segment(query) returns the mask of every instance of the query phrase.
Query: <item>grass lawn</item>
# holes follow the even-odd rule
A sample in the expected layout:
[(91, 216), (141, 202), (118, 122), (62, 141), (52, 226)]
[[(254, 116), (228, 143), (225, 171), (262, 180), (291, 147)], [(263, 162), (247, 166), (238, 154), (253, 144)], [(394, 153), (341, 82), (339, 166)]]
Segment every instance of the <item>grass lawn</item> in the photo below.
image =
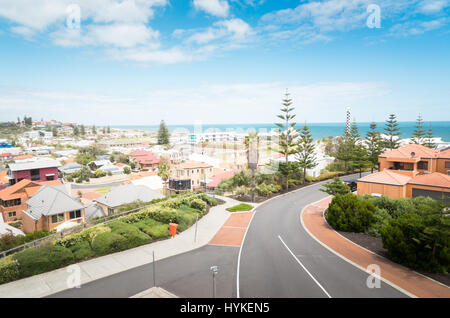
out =
[(106, 194), (108, 191), (109, 193), (109, 191), (111, 187), (101, 187), (103, 188), (98, 188), (94, 190), (96, 192), (102, 194)]
[(235, 206), (231, 207), (227, 209), (230, 212), (236, 212), (245, 211), (249, 211), (253, 209), (253, 206), (249, 204), (243, 203), (242, 203)]

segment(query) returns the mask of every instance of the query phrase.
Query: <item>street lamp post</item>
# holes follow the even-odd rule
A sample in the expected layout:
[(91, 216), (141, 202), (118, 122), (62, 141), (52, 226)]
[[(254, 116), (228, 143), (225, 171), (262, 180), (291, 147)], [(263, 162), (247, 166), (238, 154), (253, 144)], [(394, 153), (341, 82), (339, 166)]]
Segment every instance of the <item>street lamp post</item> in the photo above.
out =
[(211, 266), (210, 269), (211, 273), (212, 271), (213, 281), (213, 298), (216, 298), (216, 290), (215, 277), (217, 274), (219, 270), (219, 267), (217, 266)]
[(257, 138), (255, 135), (253, 138), (249, 138), (249, 142), (248, 157), (249, 168), (251, 169), (252, 175), (252, 180), (251, 185), (252, 189), (251, 196), (251, 201), (254, 202), (255, 190), (255, 170), (257, 169), (258, 163), (258, 145)]

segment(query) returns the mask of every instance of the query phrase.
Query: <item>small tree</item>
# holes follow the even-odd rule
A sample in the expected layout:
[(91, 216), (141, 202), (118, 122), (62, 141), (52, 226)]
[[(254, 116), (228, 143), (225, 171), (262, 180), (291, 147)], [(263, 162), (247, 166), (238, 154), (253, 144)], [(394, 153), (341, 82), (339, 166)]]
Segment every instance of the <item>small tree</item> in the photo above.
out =
[(83, 137), (86, 133), (84, 125), (81, 125), (80, 128), (80, 133)]
[(434, 149), (436, 148), (436, 144), (433, 141), (434, 136), (433, 135), (432, 127), (431, 122), (428, 130), (427, 130), (425, 138), (424, 143), (423, 145), (429, 148)]
[(160, 123), (160, 124), (157, 136), (157, 141), (158, 145), (169, 145), (170, 143), (170, 135), (167, 127), (163, 119)]
[(381, 135), (376, 129), (377, 125), (374, 122), (370, 124), (370, 129), (366, 134), (365, 143), (367, 147), (367, 158), (368, 160), (371, 164), (371, 172), (373, 173), (374, 168), (378, 165), (378, 158), (381, 153), (382, 153), (383, 149), (383, 144), (382, 140)]
[(300, 138), (298, 146), (297, 155), (297, 160), (303, 169), (303, 183), (307, 182), (306, 181), (306, 170), (311, 169), (317, 166), (319, 164), (316, 162), (315, 151), (315, 146), (313, 138), (308, 126), (305, 124), (303, 128), (301, 129), (299, 134)]
[(80, 133), (79, 130), (78, 126), (75, 125), (73, 128), (73, 135), (75, 136), (79, 136)]
[(291, 100), (290, 95), (287, 91), (284, 98), (282, 101), (282, 106), (281, 110), (282, 114), (276, 116), (285, 122), (283, 123), (275, 123), (279, 128), (279, 153), (284, 155), (287, 169), (286, 170), (288, 174), (285, 176), (286, 180), (285, 181), (286, 189), (290, 188), (289, 187), (289, 155), (296, 153), (297, 149), (295, 142), (297, 135), (297, 130), (293, 127), (295, 127), (296, 123), (292, 121), (296, 115), (291, 113), (296, 107), (291, 107), (292, 103), (292, 98)]
[(385, 127), (384, 129), (387, 136), (388, 137), (384, 140), (385, 148), (386, 148), (391, 150), (396, 149), (399, 147), (399, 137), (401, 133), (398, 124), (395, 114), (391, 114), (386, 122)]
[(53, 137), (57, 137), (58, 134), (57, 129), (58, 128), (54, 127), (52, 129), (52, 133)]
[(341, 195), (345, 194), (350, 193), (350, 188), (341, 181), (340, 178), (336, 177), (331, 181), (329, 182), (324, 184), (322, 189), (319, 190), (328, 194), (334, 196), (337, 195)]
[(96, 135), (97, 133), (96, 127), (94, 124), (92, 127), (92, 134)]
[(360, 143), (355, 146), (355, 147), (353, 151), (353, 157), (352, 161), (353, 165), (353, 168), (359, 171), (359, 175), (361, 178), (362, 174), (362, 170), (368, 166), (370, 164), (371, 166), (371, 162), (369, 161), (366, 147), (361, 143)]

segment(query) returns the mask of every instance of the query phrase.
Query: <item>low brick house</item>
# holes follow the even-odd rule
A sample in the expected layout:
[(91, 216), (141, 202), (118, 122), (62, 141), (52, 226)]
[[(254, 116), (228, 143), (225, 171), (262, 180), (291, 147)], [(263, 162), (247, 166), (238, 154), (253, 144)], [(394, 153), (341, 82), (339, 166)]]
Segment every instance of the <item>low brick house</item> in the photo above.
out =
[(26, 201), (28, 208), (24, 210), (22, 219), (23, 225), (23, 231), (27, 233), (39, 230), (52, 230), (66, 222), (78, 223), (80, 224), (85, 221), (85, 208), (78, 200), (70, 195), (65, 188), (63, 184), (59, 186), (43, 186), (34, 194), (32, 198)]
[(9, 172), (8, 173), (9, 180), (10, 186), (22, 180), (23, 179), (27, 179), (33, 181), (48, 181), (55, 180), (59, 178), (58, 169), (61, 165), (58, 161), (51, 159), (47, 159), (43, 160), (38, 160), (26, 162), (13, 163), (8, 165)]

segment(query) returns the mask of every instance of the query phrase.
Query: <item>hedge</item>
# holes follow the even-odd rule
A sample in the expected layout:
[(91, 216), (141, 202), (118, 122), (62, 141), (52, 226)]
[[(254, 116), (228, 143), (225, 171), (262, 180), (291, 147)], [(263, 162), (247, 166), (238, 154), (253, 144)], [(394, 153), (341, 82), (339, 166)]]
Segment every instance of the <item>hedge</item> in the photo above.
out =
[(125, 237), (119, 234), (111, 232), (106, 232), (100, 234), (96, 236), (93, 242), (92, 247), (96, 255), (100, 256), (109, 254), (127, 249), (128, 244)]
[(137, 223), (132, 224), (140, 230), (150, 236), (154, 239), (158, 239), (168, 237), (171, 235), (170, 233), (168, 224), (166, 224), (156, 221), (152, 219), (147, 219), (149, 220), (144, 220)]
[(74, 262), (74, 256), (70, 250), (61, 246), (47, 246), (36, 248), (32, 248), (26, 249), (13, 255), (13, 257), (17, 260), (20, 274), (21, 279), (22, 278), (50, 271), (70, 264)]
[(118, 221), (114, 221), (107, 224), (107, 226), (111, 228), (112, 232), (118, 234), (122, 236), (126, 239), (127, 244), (127, 248), (132, 248), (150, 243), (152, 242), (152, 239), (146, 234), (142, 232), (137, 228), (129, 224), (122, 222)]
[(232, 207), (226, 209), (230, 212), (247, 211), (249, 211), (253, 209), (253, 206), (249, 204), (243, 203), (236, 205)]
[(20, 277), (19, 267), (18, 264), (14, 258), (11, 255), (4, 258), (0, 259), (0, 284), (2, 284), (19, 279)]

